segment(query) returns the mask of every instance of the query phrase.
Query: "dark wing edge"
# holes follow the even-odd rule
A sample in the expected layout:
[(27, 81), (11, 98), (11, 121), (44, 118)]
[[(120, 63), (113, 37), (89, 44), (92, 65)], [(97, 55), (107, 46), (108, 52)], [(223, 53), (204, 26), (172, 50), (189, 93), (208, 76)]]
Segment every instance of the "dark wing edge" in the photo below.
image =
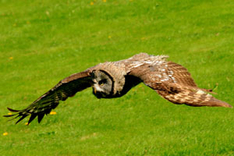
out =
[(213, 93), (212, 90), (206, 89), (202, 89), (198, 87), (197, 86), (192, 78), (190, 73), (188, 72), (186, 68), (180, 65), (173, 62), (165, 62), (168, 70), (169, 71), (165, 70), (165, 73), (162, 73), (162, 75), (165, 74), (169, 75), (174, 78), (166, 81), (162, 80), (157, 76), (160, 73), (156, 70), (151, 69), (155, 69), (150, 66), (145, 64), (133, 69), (129, 72), (129, 75), (135, 76), (140, 78), (143, 82), (146, 85), (157, 92), (157, 93), (165, 99), (175, 104), (185, 104), (191, 106), (197, 107), (201, 106), (220, 107), (227, 107), (231, 108), (233, 107), (229, 104), (223, 101), (221, 101), (215, 98), (211, 95), (208, 93)]
[(92, 86), (92, 82), (91, 73), (88, 69), (86, 71), (74, 74), (60, 81), (60, 82), (47, 92), (41, 96), (26, 108), (21, 110), (16, 110), (9, 108), (7, 108), (9, 111), (14, 113), (9, 115), (4, 115), (4, 117), (15, 117), (12, 119), (19, 118), (16, 124), (28, 116), (31, 115), (28, 121), (28, 124), (33, 121), (37, 116), (38, 118), (38, 123), (40, 123), (44, 116), (50, 113), (52, 109), (55, 109), (58, 105), (60, 100), (64, 101), (69, 97), (73, 97), (76, 93), (85, 89)]

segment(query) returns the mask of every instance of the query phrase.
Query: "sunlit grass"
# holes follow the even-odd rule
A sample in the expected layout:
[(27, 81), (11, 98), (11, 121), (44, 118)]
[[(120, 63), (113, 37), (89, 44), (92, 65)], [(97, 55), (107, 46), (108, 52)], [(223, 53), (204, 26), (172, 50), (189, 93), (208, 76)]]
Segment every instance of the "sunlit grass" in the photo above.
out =
[[(0, 103), (2, 115), (8, 114), (6, 107), (18, 109), (23, 109), (62, 79), (71, 74), (82, 71), (101, 62), (118, 60), (127, 58), (137, 53), (144, 52), (155, 55), (162, 54), (170, 56), (169, 60), (179, 63), (188, 68), (198, 85), (203, 88), (212, 88), (217, 84), (215, 97), (234, 105), (233, 95), (234, 77), (233, 20), (234, 14), (232, 1), (228, 0), (220, 1), (216, 0), (210, 1), (178, 1), (111, 0), (75, 1), (71, 0), (65, 1), (60, 0), (44, 1), (23, 1), (0, 1)], [(233, 109), (219, 108), (197, 108), (174, 105), (159, 97), (156, 92), (141, 84), (132, 90), (122, 98), (112, 99), (96, 99), (92, 94), (91, 88), (79, 93), (61, 104), (39, 124), (35, 121), (28, 125), (26, 119), (17, 125), (12, 121), (8, 122), (6, 118), (0, 118), (1, 125), (0, 150), (1, 155), (127, 155), (234, 155), (234, 116)]]

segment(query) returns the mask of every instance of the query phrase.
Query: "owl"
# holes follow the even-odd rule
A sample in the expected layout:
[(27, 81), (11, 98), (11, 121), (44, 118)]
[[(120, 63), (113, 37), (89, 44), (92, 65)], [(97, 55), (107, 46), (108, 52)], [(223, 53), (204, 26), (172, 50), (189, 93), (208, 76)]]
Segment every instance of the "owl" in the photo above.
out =
[(140, 53), (127, 59), (114, 62), (109, 62), (101, 63), (86, 70), (69, 76), (62, 80), (50, 90), (41, 96), (26, 108), (21, 110), (15, 110), (8, 107), (8, 110), (15, 113), (9, 115), (5, 115), (5, 117), (11, 117), (18, 118), (17, 123), (24, 119), (25, 117), (30, 116), (28, 123), (29, 123), (38, 117), (38, 122), (40, 123), (44, 116), (50, 113), (52, 109), (55, 109), (58, 105), (60, 100), (64, 101), (69, 97), (73, 97), (76, 93), (92, 86), (93, 94), (98, 98), (116, 98), (124, 95), (132, 88), (142, 82), (150, 88), (154, 90), (162, 97), (175, 104), (185, 104), (191, 106), (201, 106), (224, 107), (233, 107), (227, 103), (214, 98), (211, 94), (213, 90), (203, 89), (198, 87), (185, 67), (173, 62), (167, 60), (168, 56), (160, 55), (159, 56), (149, 55), (145, 53)]

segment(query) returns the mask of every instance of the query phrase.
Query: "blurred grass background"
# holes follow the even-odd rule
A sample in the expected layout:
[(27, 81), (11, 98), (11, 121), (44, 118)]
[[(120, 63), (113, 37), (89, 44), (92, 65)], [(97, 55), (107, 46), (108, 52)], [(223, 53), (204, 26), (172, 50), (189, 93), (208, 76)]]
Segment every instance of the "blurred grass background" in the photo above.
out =
[[(65, 0), (36, 0), (32, 1), (26, 0), (17, 1), (11, 0), (0, 0), (0, 115), (8, 114), (6, 107), (21, 109), (28, 105), (53, 86), (60, 80), (73, 73), (82, 71), (101, 62), (124, 59), (141, 52), (157, 55), (162, 54), (170, 56), (169, 60), (182, 64), (188, 69), (199, 86), (203, 88), (212, 88), (218, 84), (216, 97), (233, 105), (234, 67), (234, 4), (232, 0), (213, 0), (209, 1), (199, 0), (154, 0), (150, 1), (140, 0)], [(56, 110), (56, 114), (45, 117), (40, 125), (34, 121), (29, 126), (25, 126), (26, 121), (14, 126), (14, 121), (8, 122), (6, 118), (0, 117), (0, 143), (0, 152), (2, 156), (17, 155), (150, 155), (234, 155), (234, 118), (233, 109), (219, 108), (196, 108), (185, 106), (176, 106), (159, 97), (154, 91), (142, 84), (136, 87), (123, 97), (115, 99), (96, 99), (89, 89), (79, 93), (74, 97), (62, 102)]]

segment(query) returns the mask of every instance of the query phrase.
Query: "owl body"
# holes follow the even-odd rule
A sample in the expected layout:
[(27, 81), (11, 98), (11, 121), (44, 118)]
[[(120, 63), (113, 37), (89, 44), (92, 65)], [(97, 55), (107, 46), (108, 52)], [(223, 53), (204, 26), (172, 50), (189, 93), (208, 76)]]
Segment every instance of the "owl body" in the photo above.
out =
[[(163, 82), (164, 81), (169, 78), (170, 74), (169, 76), (164, 73), (166, 70), (167, 64), (166, 66), (165, 58), (167, 58), (167, 56), (151, 56), (147, 54), (143, 53), (136, 55), (128, 59), (115, 62), (110, 62), (102, 63), (89, 70), (91, 70), (94, 84), (93, 87), (93, 94), (98, 98), (113, 98), (120, 97), (124, 95), (133, 87), (137, 85), (143, 81), (137, 76), (136, 76), (129, 74), (132, 70), (138, 70), (137, 72), (142, 75), (146, 75), (150, 72), (154, 71), (155, 73), (154, 77), (152, 78), (155, 82), (156, 78), (159, 81), (161, 78)], [(144, 71), (143, 71), (139, 69), (144, 69)]]
[(70, 97), (74, 96), (78, 92), (83, 90), (89, 87), (93, 87), (93, 94), (98, 98), (114, 98), (123, 96), (132, 88), (142, 82), (149, 87), (157, 92), (163, 98), (175, 104), (185, 104), (191, 106), (203, 106), (226, 107), (233, 107), (225, 102), (218, 100), (211, 95), (212, 91), (207, 89), (203, 89), (198, 87), (185, 67), (173, 62), (166, 60), (168, 56), (160, 55), (159, 56), (149, 55), (145, 53), (140, 53), (127, 59), (114, 62), (109, 62), (101, 63), (82, 72), (74, 74), (62, 80), (50, 90), (41, 96), (26, 108), (21, 110), (15, 110), (8, 107), (8, 110), (16, 113), (11, 115), (5, 115), (5, 117), (10, 117), (14, 116), (20, 119), (15, 123), (18, 123), (26, 117), (30, 115), (28, 123), (29, 123), (37, 117), (39, 124), (44, 116), (44, 115), (49, 114), (51, 110), (56, 108), (61, 100), (63, 101)]

